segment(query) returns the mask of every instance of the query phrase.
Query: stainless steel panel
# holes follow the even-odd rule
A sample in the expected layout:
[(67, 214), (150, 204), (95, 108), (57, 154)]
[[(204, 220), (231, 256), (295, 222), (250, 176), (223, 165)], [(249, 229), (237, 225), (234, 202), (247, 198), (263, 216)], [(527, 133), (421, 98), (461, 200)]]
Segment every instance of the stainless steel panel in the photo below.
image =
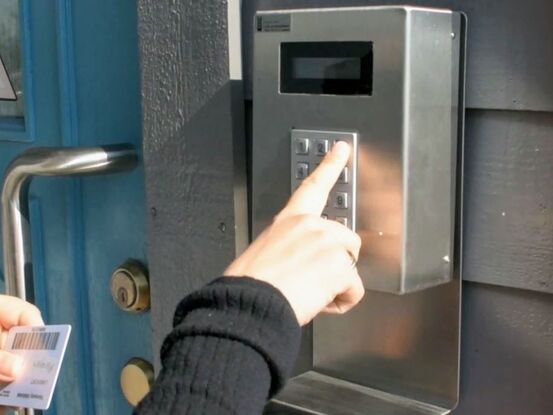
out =
[[(422, 249), (430, 247), (438, 240), (447, 254), (454, 269), (452, 281), (437, 287), (402, 296), (371, 290), (356, 310), (340, 318), (323, 317), (314, 321), (312, 341), (305, 342), (300, 358), (301, 368), (297, 373), (310, 369), (370, 390), (428, 404), (445, 413), (456, 404), (458, 396), (459, 348), (461, 198), (458, 197), (455, 254), (451, 256), (453, 228), (454, 190), (461, 192), (462, 152), (457, 159), (456, 149), (463, 145), (449, 138), (463, 129), (458, 125), (458, 114), (462, 114), (463, 100), (458, 95), (461, 61), (461, 16), (444, 12), (448, 24), (424, 18), (422, 11), (421, 19), (409, 17), (412, 9), (394, 8), (379, 8), (365, 16), (363, 9), (349, 9), (331, 16), (321, 13), (314, 18), (300, 21), (293, 14), (292, 29), (302, 28), (298, 41), (317, 40), (358, 40), (360, 32), (375, 44), (374, 92), (373, 98), (331, 96), (277, 95), (278, 62), (273, 53), (279, 41), (292, 38), (291, 33), (257, 33), (264, 41), (256, 43), (253, 137), (253, 230), (256, 235), (266, 226), (289, 197), (289, 128), (358, 130), (358, 216), (366, 209), (360, 199), (375, 187), (369, 201), (381, 204), (381, 215), (376, 222), (402, 228), (406, 217), (417, 222), (424, 214), (411, 216), (403, 207), (414, 202), (417, 209), (423, 206), (431, 212), (435, 207), (425, 203), (422, 183), (441, 175), (448, 178), (435, 187), (446, 194), (438, 210), (447, 214), (440, 225), (440, 236), (431, 225), (421, 234), (407, 234), (419, 239)], [(411, 46), (424, 44), (424, 39), (409, 35), (418, 25), (446, 31), (450, 43), (447, 64), (444, 57), (425, 62)], [(404, 139), (408, 128), (416, 134), (432, 133), (428, 125), (442, 131), (447, 138), (440, 143), (423, 142), (414, 150), (412, 159), (402, 157), (404, 146), (412, 143)], [(331, 409), (318, 411), (315, 407), (338, 396), (319, 384), (310, 395), (316, 403), (304, 401), (299, 407), (306, 413), (333, 413)], [(446, 122), (431, 118), (419, 118), (410, 111), (409, 104), (416, 106), (434, 105), (443, 109), (441, 100), (449, 100), (447, 111), (441, 113)], [(379, 403), (348, 395), (350, 400), (334, 411), (341, 414), (358, 407), (359, 399), (366, 403), (365, 413), (379, 413)], [(281, 397), (287, 403), (307, 393), (301, 385), (305, 377), (299, 383), (293, 381)], [(430, 78), (404, 70), (410, 63), (418, 70), (427, 63), (432, 69)], [(429, 96), (432, 81), (449, 88), (440, 98)], [(417, 164), (427, 161), (439, 165), (434, 175)], [(443, 153), (442, 160), (424, 159), (430, 149)], [(401, 280), (397, 279), (389, 291), (402, 292)], [(414, 193), (404, 192), (404, 183), (411, 183)], [(436, 72), (447, 71), (449, 75), (437, 80)], [(359, 230), (367, 229), (367, 223), (360, 219), (358, 225)], [(394, 246), (397, 251), (402, 238), (397, 235)], [(455, 176), (455, 159), (459, 164), (459, 176)], [(414, 173), (427, 172), (417, 181)], [(310, 358), (314, 364), (311, 369), (307, 363)], [(399, 268), (398, 253), (394, 267)], [(404, 203), (405, 196), (415, 198)], [(404, 413), (398, 407), (394, 413)], [(431, 56), (441, 55), (436, 50)]]
[(364, 387), (340, 380), (311, 371), (291, 380), (288, 386), (273, 402), (279, 406), (265, 412), (266, 415), (273, 414), (288, 414), (292, 411), (304, 408), (310, 409), (304, 413), (332, 415), (365, 415), (369, 414), (380, 415), (440, 415), (450, 412), (442, 408)]
[[(359, 272), (367, 288), (396, 293), (411, 292), (449, 281), (451, 274), (454, 193), (452, 177), (456, 143), (457, 83), (453, 67), (458, 65), (451, 53), (459, 42), (458, 33), (453, 36), (454, 15), (450, 12), (402, 7), (305, 10), (294, 12), (291, 20), (292, 30), (284, 32), (257, 32), (256, 43), (253, 142), (253, 227), (255, 235), (266, 227), (290, 195), (287, 183), (290, 143), (287, 138), (291, 128), (348, 131), (358, 131), (358, 171), (357, 230), (364, 242), (358, 265)], [(374, 41), (373, 96), (355, 96), (288, 94), (279, 94), (279, 48), (282, 41), (350, 41), (354, 40)], [(282, 176), (282, 181), (268, 179)]]
[(450, 408), (455, 405), (458, 385), (459, 327), (459, 281), (455, 282), (420, 292), (402, 296), (368, 291), (361, 304), (345, 316), (334, 317), (325, 316), (315, 319), (313, 330), (313, 368), (322, 373), (388, 392)]

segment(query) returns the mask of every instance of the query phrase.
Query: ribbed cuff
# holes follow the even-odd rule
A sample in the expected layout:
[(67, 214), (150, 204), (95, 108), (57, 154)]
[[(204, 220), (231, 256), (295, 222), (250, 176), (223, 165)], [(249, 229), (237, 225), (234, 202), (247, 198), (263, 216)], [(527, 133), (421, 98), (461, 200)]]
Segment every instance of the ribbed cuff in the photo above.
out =
[(301, 335), (301, 330), (291, 306), (279, 290), (267, 283), (247, 277), (224, 277), (218, 279), (182, 300), (177, 308), (174, 319), (175, 328), (165, 341), (161, 351), (162, 362), (174, 343), (188, 336), (211, 336), (225, 338), (241, 342), (256, 350), (266, 361), (271, 373), (271, 381), (270, 397), (277, 393), (283, 386), (291, 372), (298, 353)]

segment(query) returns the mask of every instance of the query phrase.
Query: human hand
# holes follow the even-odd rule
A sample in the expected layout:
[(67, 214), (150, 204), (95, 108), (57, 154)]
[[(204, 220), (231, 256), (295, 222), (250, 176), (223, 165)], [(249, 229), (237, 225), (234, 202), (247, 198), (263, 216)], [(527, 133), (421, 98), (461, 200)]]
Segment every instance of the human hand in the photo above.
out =
[[(0, 294), (0, 383), (8, 383), (15, 380), (22, 365), (21, 358), (4, 350), (7, 334), (10, 328), (16, 326), (40, 326), (44, 325), (40, 311), (33, 305), (17, 298)], [(0, 407), (0, 415), (6, 414), (10, 408)]]
[(287, 205), (276, 217), (273, 222), (224, 272), (224, 276), (248, 276), (271, 284), (281, 291), (290, 303), (300, 325), (305, 325), (321, 312), (340, 314), (347, 312), (361, 300), (364, 294), (362, 282), (351, 260), (357, 260), (361, 242), (359, 236), (344, 226), (334, 221), (322, 219), (321, 214), (324, 208), (329, 194), (350, 156), (350, 146), (344, 142), (338, 142), (322, 161), (320, 165), (302, 184), (291, 197)]

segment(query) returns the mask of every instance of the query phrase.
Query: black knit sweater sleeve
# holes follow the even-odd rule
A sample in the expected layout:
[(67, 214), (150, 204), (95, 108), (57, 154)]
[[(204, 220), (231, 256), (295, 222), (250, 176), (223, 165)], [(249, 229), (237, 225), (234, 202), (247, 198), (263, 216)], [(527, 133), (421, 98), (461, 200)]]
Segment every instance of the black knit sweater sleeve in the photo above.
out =
[(218, 279), (182, 300), (176, 310), (173, 330), (165, 340), (161, 352), (162, 369), (152, 390), (135, 409), (134, 415), (164, 414), (225, 415), (260, 415), (267, 400), (275, 394), (283, 385), (290, 373), (299, 348), (300, 338), (300, 328), (293, 311), (284, 296), (271, 285), (247, 277), (239, 278), (226, 277)]

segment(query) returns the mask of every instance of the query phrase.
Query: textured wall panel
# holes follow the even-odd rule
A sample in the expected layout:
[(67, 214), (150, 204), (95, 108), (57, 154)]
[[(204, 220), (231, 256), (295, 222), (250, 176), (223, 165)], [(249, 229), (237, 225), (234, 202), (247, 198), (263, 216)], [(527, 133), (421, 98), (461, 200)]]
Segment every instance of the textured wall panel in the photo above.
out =
[(452, 414), (457, 415), (549, 415), (553, 413), (553, 398), (551, 392), (553, 388), (553, 303), (551, 295), (471, 283), (466, 283), (464, 288), (461, 372), (461, 398), (459, 406)]
[(220, 274), (234, 256), (234, 249), (233, 126), (231, 111), (232, 89), (229, 77), (227, 17), (227, 3), (220, 0), (195, 1), (139, 0), (142, 80), (144, 153), (149, 224), (149, 255), (152, 292), (152, 327), (156, 356), (163, 338), (169, 330), (175, 305), (186, 294)]
[[(553, 2), (549, 0), (529, 0), (522, 2), (518, 0), (412, 0), (405, 3), (416, 5), (447, 8), (466, 12), (468, 16), (467, 107), (474, 108), (553, 111), (553, 78), (551, 74), (553, 66), (553, 32), (550, 28), (553, 14)], [(253, 16), (256, 10), (282, 8), (326, 7), (372, 5), (403, 4), (395, 0), (243, 0), (243, 29), (247, 96), (251, 98), (252, 40)]]
[(467, 115), (465, 178), (464, 280), (469, 280), (553, 293), (553, 114), (547, 113), (492, 111), (469, 111)]

